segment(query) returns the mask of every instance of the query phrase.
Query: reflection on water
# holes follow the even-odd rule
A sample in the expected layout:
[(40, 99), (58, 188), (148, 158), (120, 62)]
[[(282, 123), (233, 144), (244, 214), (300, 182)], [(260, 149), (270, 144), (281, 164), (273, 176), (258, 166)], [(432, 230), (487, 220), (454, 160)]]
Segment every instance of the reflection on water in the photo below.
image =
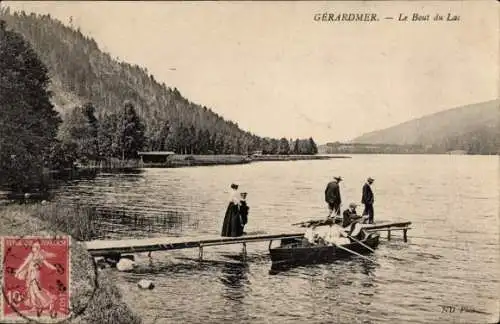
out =
[[(245, 165), (168, 169), (146, 169), (134, 174), (100, 174), (90, 179), (72, 181), (57, 189), (57, 199), (69, 203), (76, 202), (91, 205), (102, 211), (102, 222), (110, 225), (106, 229), (108, 237), (164, 237), (174, 235), (200, 235), (220, 233), (230, 183), (236, 182), (249, 194), (248, 199), (251, 208), (246, 232), (285, 230), (289, 224), (325, 216), (327, 212), (323, 199), (324, 187), (332, 175), (341, 175), (345, 180), (341, 183), (342, 199), (345, 203), (360, 200), (362, 186), (367, 176), (375, 177), (375, 221), (413, 221), (406, 244), (397, 233), (388, 243), (384, 235), (375, 253), (370, 256), (378, 265), (355, 256), (332, 264), (295, 267), (271, 275), (267, 243), (249, 243), (247, 264), (240, 260), (241, 244), (204, 248), (204, 262), (198, 263), (196, 249), (153, 253), (151, 259), (141, 254), (135, 259), (140, 266), (131, 273), (110, 272), (124, 292), (124, 297), (143, 318), (145, 323), (204, 323), (238, 322), (249, 323), (492, 323), (498, 313), (499, 269), (498, 224), (498, 157), (454, 156), (357, 155), (350, 159), (262, 163)], [(467, 307), (476, 311), (450, 314), (441, 313), (443, 304)], [(142, 277), (155, 281), (155, 290), (140, 290), (135, 286)], [(164, 215), (178, 226), (163, 225)]]
[(245, 263), (240, 263), (228, 262), (224, 264), (220, 278), (221, 282), (226, 286), (223, 296), (228, 300), (233, 302), (237, 304), (242, 304), (242, 301), (245, 297), (246, 293), (244, 287), (250, 283), (247, 276), (248, 270), (248, 265)]
[(362, 269), (362, 273), (366, 275), (367, 276), (374, 276), (375, 274), (376, 265), (372, 262), (367, 261), (367, 260), (362, 259), (360, 260), (359, 261), (359, 265), (360, 263)]

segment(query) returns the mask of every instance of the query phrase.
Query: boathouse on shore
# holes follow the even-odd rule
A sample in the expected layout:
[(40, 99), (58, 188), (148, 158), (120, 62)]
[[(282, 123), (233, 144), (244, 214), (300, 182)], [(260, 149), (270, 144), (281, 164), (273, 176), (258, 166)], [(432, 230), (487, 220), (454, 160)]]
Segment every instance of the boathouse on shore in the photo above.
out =
[(164, 163), (168, 161), (169, 156), (175, 155), (175, 152), (171, 151), (152, 151), (148, 152), (138, 152), (138, 156), (139, 155), (141, 159), (141, 163)]

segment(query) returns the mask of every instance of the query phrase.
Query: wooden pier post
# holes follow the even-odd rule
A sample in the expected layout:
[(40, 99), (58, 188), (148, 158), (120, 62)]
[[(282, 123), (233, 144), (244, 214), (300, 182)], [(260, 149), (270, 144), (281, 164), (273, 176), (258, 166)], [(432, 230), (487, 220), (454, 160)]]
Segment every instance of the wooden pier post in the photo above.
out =
[(203, 246), (204, 245), (200, 244), (199, 249), (199, 261), (202, 261), (203, 259)]
[(403, 236), (404, 242), (407, 242), (407, 228), (403, 229)]
[(387, 237), (388, 241), (390, 241), (391, 237), (391, 231), (389, 227)]
[(247, 255), (246, 243), (244, 241), (243, 246), (243, 261), (246, 261)]

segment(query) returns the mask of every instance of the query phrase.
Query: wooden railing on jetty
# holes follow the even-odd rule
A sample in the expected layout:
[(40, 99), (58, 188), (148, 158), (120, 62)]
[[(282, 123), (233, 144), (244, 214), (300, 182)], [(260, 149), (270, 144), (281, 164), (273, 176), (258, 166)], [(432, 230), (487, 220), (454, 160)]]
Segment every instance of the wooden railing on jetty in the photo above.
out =
[(403, 230), (403, 238), (404, 242), (407, 242), (407, 231), (412, 227), (408, 227), (413, 223), (409, 222), (396, 222), (394, 223), (378, 224), (374, 224), (364, 225), (363, 228), (364, 228), (368, 231), (387, 231), (387, 239), (390, 240), (391, 238), (391, 231)]
[[(407, 232), (410, 228), (411, 222), (396, 222), (373, 224), (363, 224), (363, 228), (369, 231), (387, 231), (388, 234), (387, 237), (389, 241), (391, 238), (391, 231), (402, 230), (404, 242), (407, 242)], [(295, 226), (306, 227), (316, 226), (336, 224), (342, 224), (342, 217), (334, 217), (336, 218), (320, 219), (316, 219), (302, 222), (291, 224)]]

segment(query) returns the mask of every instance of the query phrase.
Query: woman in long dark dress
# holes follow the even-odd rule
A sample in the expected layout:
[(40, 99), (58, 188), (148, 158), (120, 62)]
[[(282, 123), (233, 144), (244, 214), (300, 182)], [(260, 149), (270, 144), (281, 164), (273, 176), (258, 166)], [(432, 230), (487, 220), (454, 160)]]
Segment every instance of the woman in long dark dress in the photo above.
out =
[(238, 191), (238, 185), (232, 183), (231, 188), (231, 192), (230, 199), (225, 215), (221, 233), (221, 236), (230, 237), (234, 237), (241, 236), (243, 232), (242, 230), (240, 213), (239, 208), (240, 197)]

